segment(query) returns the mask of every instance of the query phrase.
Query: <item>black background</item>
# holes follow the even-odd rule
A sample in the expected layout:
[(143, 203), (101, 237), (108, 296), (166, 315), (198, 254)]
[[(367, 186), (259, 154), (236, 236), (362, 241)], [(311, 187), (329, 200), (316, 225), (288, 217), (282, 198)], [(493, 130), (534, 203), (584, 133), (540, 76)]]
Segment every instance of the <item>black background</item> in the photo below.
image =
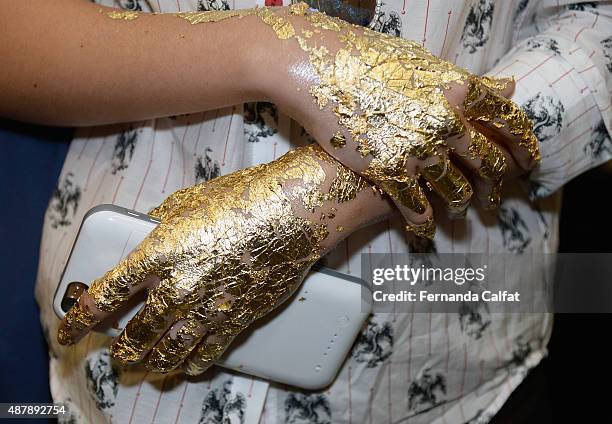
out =
[[(610, 398), (612, 379), (612, 358), (609, 345), (612, 325), (612, 314), (555, 314), (552, 337), (549, 346), (549, 356), (540, 363), (512, 395), (494, 420), (493, 424), (537, 423), (541, 424), (562, 422), (597, 423), (609, 422)], [(612, 230), (610, 203), (601, 199), (612, 195), (612, 168), (609, 164), (584, 174), (567, 184), (564, 189), (560, 228), (560, 252), (611, 252)]]

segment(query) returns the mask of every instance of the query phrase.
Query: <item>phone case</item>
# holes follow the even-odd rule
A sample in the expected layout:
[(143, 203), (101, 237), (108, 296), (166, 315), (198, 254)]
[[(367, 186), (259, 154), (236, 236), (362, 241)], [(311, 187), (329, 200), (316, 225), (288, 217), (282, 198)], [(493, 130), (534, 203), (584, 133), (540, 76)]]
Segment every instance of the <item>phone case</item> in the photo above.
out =
[[(323, 267), (313, 269), (293, 296), (267, 316), (259, 320), (237, 337), (216, 365), (251, 375), (307, 389), (320, 389), (330, 384), (333, 380), (372, 309), (371, 296), (364, 295), (363, 290), (369, 290), (362, 280)], [(100, 205), (93, 208), (85, 215), (55, 294), (53, 304), (56, 313), (61, 319), (67, 311), (66, 305), (61, 305), (70, 282), (90, 283), (113, 267), (145, 238), (159, 222), (146, 215), (113, 205)], [(115, 337), (144, 302), (144, 294), (118, 314), (114, 328), (109, 325), (97, 329)]]

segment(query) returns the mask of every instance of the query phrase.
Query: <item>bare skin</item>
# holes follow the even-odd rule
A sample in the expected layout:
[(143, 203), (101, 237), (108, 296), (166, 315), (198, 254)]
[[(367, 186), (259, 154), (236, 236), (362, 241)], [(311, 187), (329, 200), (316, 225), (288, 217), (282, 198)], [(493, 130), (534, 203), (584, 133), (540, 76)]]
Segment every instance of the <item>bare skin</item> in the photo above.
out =
[[(166, 372), (180, 366), (189, 374), (199, 374), (212, 365), (245, 326), (284, 301), (300, 284), (305, 273), (315, 261), (356, 230), (386, 218), (394, 212), (393, 204), (370, 185), (365, 185), (348, 200), (329, 199), (306, 211), (299, 194), (304, 182), (300, 179), (283, 180), (276, 164), (286, 162), (298, 168), (301, 163), (317, 161), (325, 179), (318, 189), (327, 193), (340, 168), (328, 155), (325, 161), (315, 152), (321, 148), (302, 147), (269, 164), (256, 169), (258, 178), (252, 181), (248, 171), (227, 175), (173, 194), (151, 213), (161, 220), (161, 224), (113, 270), (94, 282), (64, 319), (59, 330), (58, 339), (61, 344), (74, 344), (99, 322), (103, 321), (140, 291), (147, 290), (148, 298), (146, 303), (111, 345), (110, 351), (114, 358), (126, 364), (141, 362), (151, 371)], [(283, 195), (289, 195), (290, 208), (283, 213), (285, 217), (292, 215), (304, 220), (303, 230), (296, 232), (285, 231), (288, 225), (278, 225), (274, 216), (260, 211)], [(296, 257), (292, 245), (303, 243), (298, 234), (313, 225), (325, 225), (326, 234), (309, 257)], [(246, 202), (238, 215), (228, 217), (227, 211), (219, 214), (216, 207), (236, 195), (242, 197), (257, 196), (256, 202)], [(257, 241), (254, 246), (240, 247), (253, 235), (239, 231), (246, 226), (250, 228), (276, 228), (275, 235), (255, 233)], [(290, 275), (290, 277), (258, 284), (252, 282), (257, 275), (273, 266), (277, 275)], [(279, 188), (262, 198), (258, 195), (270, 177), (274, 178)], [(268, 264), (265, 245), (275, 246), (272, 256), (282, 256), (283, 260)], [(231, 267), (231, 263), (242, 263), (245, 256), (258, 258), (249, 265)], [(223, 230), (213, 237), (208, 236), (229, 225), (226, 220), (240, 235)], [(231, 187), (238, 187), (240, 193), (230, 192), (225, 180), (231, 180)], [(223, 261), (224, 272), (210, 262)], [(194, 268), (202, 269), (192, 278), (188, 276)], [(263, 297), (267, 300), (264, 307), (257, 307)], [(118, 300), (117, 295), (125, 291), (130, 293)], [(193, 258), (205, 258), (196, 264), (192, 263)], [(220, 309), (219, 305), (228, 303), (232, 306)], [(86, 322), (78, 316), (90, 316)]]
[[(24, 121), (51, 125), (84, 126), (136, 121), (158, 117), (198, 112), (251, 101), (273, 101), (305, 127), (323, 147), (339, 161), (359, 173), (367, 164), (353, 149), (333, 150), (329, 144), (330, 137), (338, 128), (336, 116), (328, 110), (320, 110), (306, 89), (315, 82), (305, 54), (294, 42), (283, 42), (256, 16), (229, 19), (212, 23), (193, 25), (170, 14), (152, 15), (142, 13), (133, 21), (109, 19), (107, 13), (114, 10), (82, 0), (32, 1), (0, 4), (0, 33), (4, 41), (0, 47), (1, 57), (8, 58), (0, 69), (0, 116)], [(494, 127), (485, 130), (505, 155), (508, 167), (506, 174), (512, 178), (531, 166), (508, 133)], [(479, 160), (456, 157), (452, 160), (461, 164), (479, 199), (484, 199), (491, 185), (478, 176)], [(450, 105), (460, 105), (465, 97), (465, 86), (455, 85), (446, 92)], [(433, 215), (429, 206), (422, 215), (400, 207), (408, 222), (420, 223)], [(470, 138), (461, 136), (448, 142), (458, 154), (467, 149)], [(337, 35), (322, 30), (321, 43), (333, 50), (337, 44)], [(501, 94), (508, 97), (514, 89), (511, 82)], [(291, 17), (297, 26), (302, 17)], [(426, 164), (415, 161), (415, 169)]]
[[(10, 58), (0, 70), (0, 115), (20, 120), (52, 125), (86, 126), (135, 121), (165, 116), (198, 112), (250, 101), (273, 101), (303, 125), (327, 152), (342, 164), (359, 173), (368, 165), (353, 149), (334, 150), (329, 139), (338, 129), (337, 117), (330, 110), (318, 108), (307, 89), (317, 82), (306, 55), (295, 42), (282, 42), (258, 16), (249, 16), (194, 26), (172, 15), (140, 15), (130, 22), (110, 19), (107, 14), (110, 10), (82, 0), (33, 1), (0, 5), (0, 33), (5, 41), (0, 48), (3, 57)], [(346, 228), (325, 240), (323, 254), (356, 229), (389, 215), (393, 210), (387, 198), (367, 189), (354, 199), (337, 205), (336, 225)], [(497, 127), (473, 129), (485, 132), (503, 151), (511, 176), (531, 167), (529, 159), (518, 149), (512, 135)], [(467, 131), (447, 141), (459, 156), (451, 158), (468, 174), (479, 198), (490, 189), (475, 171), (480, 167), (478, 160), (461, 158), (460, 152), (467, 150), (470, 125), (463, 118)], [(459, 117), (466, 94), (464, 84), (450, 86), (445, 93), (450, 105), (456, 106)], [(420, 225), (433, 215), (429, 205), (422, 214), (399, 207), (406, 220)], [(329, 31), (321, 31), (320, 42), (332, 51), (337, 47), (338, 37)], [(94, 313), (96, 322), (105, 318), (105, 314), (95, 308), (88, 296), (82, 296), (79, 303)], [(92, 328), (71, 328), (64, 322), (63, 329), (74, 341)], [(154, 274), (146, 277), (139, 287), (152, 288), (160, 282)], [(138, 360), (143, 360), (153, 346), (149, 344), (138, 352)], [(513, 92), (513, 84), (508, 84), (500, 94), (507, 97)], [(428, 164), (415, 160), (410, 166), (416, 170)], [(301, 17), (295, 15), (292, 19), (298, 27)], [(229, 344), (232, 340), (226, 339), (216, 343)], [(211, 364), (198, 364), (199, 370)], [(244, 39), (255, 40), (247, 44)]]

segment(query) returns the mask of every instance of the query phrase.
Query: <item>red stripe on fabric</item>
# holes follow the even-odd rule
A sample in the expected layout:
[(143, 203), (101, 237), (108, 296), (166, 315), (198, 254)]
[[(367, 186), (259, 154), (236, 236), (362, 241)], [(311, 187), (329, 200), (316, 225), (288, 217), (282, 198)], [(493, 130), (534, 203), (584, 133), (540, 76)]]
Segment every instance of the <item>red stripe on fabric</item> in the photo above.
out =
[(85, 191), (86, 191), (95, 165), (98, 159), (100, 153), (105, 144), (106, 136), (102, 141), (98, 150), (95, 156), (89, 171), (88, 174), (85, 185), (84, 190)]
[(547, 58), (543, 61), (534, 67), (529, 71), (517, 80), (517, 82), (520, 81), (529, 75), (537, 69), (543, 65), (555, 56), (556, 55), (551, 55), (551, 56)]
[(230, 122), (229, 122), (227, 134), (225, 142), (224, 150), (222, 162), (221, 166), (225, 166), (226, 162), (227, 146), (228, 148), (229, 139), (231, 132), (231, 127), (233, 120), (235, 109), (235, 107), (232, 107), (232, 110), (230, 118)]
[(93, 133), (93, 131), (95, 127), (91, 127), (89, 131), (88, 135), (85, 140), (83, 144), (83, 147), (79, 153), (77, 160), (81, 160), (82, 155), (85, 149), (88, 144), (87, 142), (89, 141)]
[[(197, 154), (198, 144), (199, 144), (202, 127), (205, 124), (203, 123), (206, 113), (207, 112), (203, 112), (202, 114), (202, 118), (199, 125), (198, 129), (198, 133), (196, 139), (193, 150), (193, 156), (195, 157)], [(212, 132), (214, 133), (215, 131), (215, 127), (218, 111), (217, 109), (215, 112), (215, 118), (213, 122)]]
[(189, 383), (190, 382), (185, 381), (185, 387), (182, 394), (179, 404), (179, 406), (176, 417), (175, 422), (175, 424), (177, 424), (179, 420), (180, 414), (182, 409), (185, 396)]
[(579, 119), (591, 110), (596, 107), (597, 107), (597, 104), (593, 104), (593, 105), (580, 114), (578, 116), (568, 123), (568, 127), (570, 126)]
[(251, 382), (249, 388), (248, 394), (247, 397), (250, 398), (252, 397), (252, 392), (254, 384), (254, 380), (255, 379), (251, 378)]
[(153, 424), (155, 421), (156, 416), (158, 411), (161, 398), (163, 394), (164, 387), (168, 376), (166, 375), (165, 375), (162, 381), (159, 394), (154, 411), (153, 418), (152, 416), (151, 424)]
[(467, 356), (468, 358), (467, 348), (466, 344), (463, 345), (464, 351), (464, 360), (461, 385), (460, 393), (459, 406), (460, 411), (462, 418), (462, 422), (466, 422), (466, 420), (463, 408), (462, 400), (464, 394), (465, 380), (466, 375), (467, 371)]
[(443, 42), (440, 53), (441, 57), (444, 53), (445, 43), (446, 43), (449, 27), (452, 13), (452, 9), (448, 11), (448, 15)]
[(553, 81), (549, 83), (549, 87), (551, 87), (558, 82), (564, 78), (572, 72), (573, 68), (564, 73), (559, 77)]
[(349, 364), (348, 369), (348, 410), (349, 416), (348, 420), (349, 424), (352, 424), (352, 402), (351, 381), (351, 376), (352, 368)]
[(391, 379), (391, 374), (392, 376), (391, 369), (392, 361), (389, 357), (387, 369), (388, 379), (388, 406), (389, 422), (390, 424), (393, 422), (392, 407), (392, 395), (391, 386), (392, 388)]
[(520, 61), (517, 60), (515, 60), (500, 70), (495, 73), (494, 76), (496, 76), (500, 74), (504, 71)]
[(145, 183), (152, 165), (155, 144), (157, 132), (155, 126), (153, 129), (154, 134), (151, 146), (150, 156), (148, 164), (143, 178), (132, 208), (132, 209), (136, 209), (136, 206), (142, 192)]
[(372, 407), (374, 394), (373, 392), (373, 388), (371, 388), (369, 389), (370, 393), (369, 400), (369, 405), (368, 409), (369, 413), (369, 424), (372, 424)]
[[(181, 148), (183, 153), (182, 154), (182, 167), (183, 173), (181, 183), (181, 187), (185, 187), (186, 166), (187, 162), (187, 158), (186, 156), (187, 150), (185, 147), (184, 139), (185, 139), (188, 130), (187, 128), (182, 141), (182, 145)], [(189, 127), (190, 123), (188, 121), (187, 126)]]
[(114, 193), (111, 204), (116, 204), (116, 198), (119, 191), (121, 185), (124, 179), (124, 178), (123, 174), (120, 178)]
[(102, 187), (105, 180), (107, 176), (109, 171), (107, 170), (106, 170), (103, 176), (100, 180), (100, 182), (98, 185), (98, 186), (91, 199), (90, 208), (94, 206), (96, 204), (95, 200)]
[[(449, 368), (450, 354), (450, 346), (449, 323), (449, 317), (448, 304), (445, 307), (445, 324), (446, 346), (445, 369), (444, 375), (448, 375)], [(442, 417), (445, 424), (446, 420), (445, 414), (446, 416), (447, 407), (446, 402), (442, 404), (443, 410), (443, 415)]]
[(137, 404), (139, 399), (142, 385), (144, 381), (148, 375), (148, 370), (143, 376), (143, 377), (140, 382), (138, 388), (131, 410), (129, 424), (131, 424), (132, 423), (135, 410)]
[(595, 65), (592, 65), (588, 67), (581, 71), (579, 71), (579, 73), (583, 73), (596, 67)]
[[(165, 191), (169, 177), (172, 165), (174, 151), (175, 143), (174, 139), (171, 143), (171, 153), (167, 170), (162, 189), (162, 193), (165, 193)], [(187, 130), (186, 128), (185, 132), (185, 134)]]

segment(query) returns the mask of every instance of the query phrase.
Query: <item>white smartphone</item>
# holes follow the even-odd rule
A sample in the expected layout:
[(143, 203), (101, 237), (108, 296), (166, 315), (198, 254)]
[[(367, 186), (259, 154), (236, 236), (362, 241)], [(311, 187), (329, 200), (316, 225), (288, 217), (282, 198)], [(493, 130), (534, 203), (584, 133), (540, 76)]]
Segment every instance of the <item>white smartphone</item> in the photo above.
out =
[[(244, 373), (306, 389), (320, 389), (331, 384), (372, 309), (371, 296), (362, 296), (362, 290), (368, 288), (363, 280), (322, 267), (312, 270), (295, 294), (281, 306), (246, 330), (232, 343), (217, 365)], [(81, 225), (55, 294), (53, 304), (56, 314), (62, 318), (88, 284), (116, 265), (132, 250), (136, 247), (159, 222), (147, 215), (113, 205), (104, 204), (95, 207), (86, 213)], [(100, 325), (95, 329), (116, 336), (143, 304), (145, 293), (129, 305), (109, 319), (113, 324)]]

